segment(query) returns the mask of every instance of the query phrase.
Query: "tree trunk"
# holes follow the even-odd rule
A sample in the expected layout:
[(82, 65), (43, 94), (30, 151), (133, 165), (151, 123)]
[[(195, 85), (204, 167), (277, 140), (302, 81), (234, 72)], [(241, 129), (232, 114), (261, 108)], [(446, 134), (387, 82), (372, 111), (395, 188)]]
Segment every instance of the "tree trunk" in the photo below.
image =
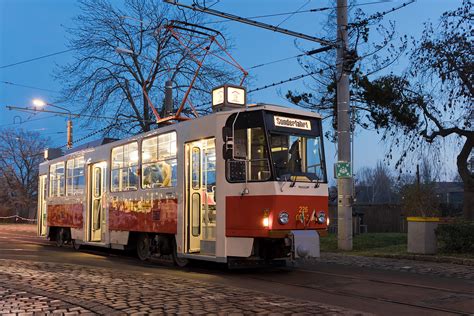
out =
[(457, 165), (459, 174), (464, 184), (463, 212), (464, 218), (468, 220), (474, 221), (474, 175), (470, 171), (468, 167), (468, 161), (469, 157), (474, 145), (474, 137), (467, 137), (465, 142), (460, 153), (457, 158)]
[(463, 214), (465, 218), (465, 219), (469, 220), (474, 221), (474, 186), (472, 185), (466, 185), (465, 183), (464, 187), (464, 191), (463, 210)]
[[(142, 132), (146, 132), (150, 131), (150, 127), (148, 111), (149, 109), (148, 101), (145, 95), (145, 93), (143, 93), (143, 121), (144, 119), (143, 125), (142, 123), (143, 128)], [(146, 89), (145, 86), (144, 89)]]

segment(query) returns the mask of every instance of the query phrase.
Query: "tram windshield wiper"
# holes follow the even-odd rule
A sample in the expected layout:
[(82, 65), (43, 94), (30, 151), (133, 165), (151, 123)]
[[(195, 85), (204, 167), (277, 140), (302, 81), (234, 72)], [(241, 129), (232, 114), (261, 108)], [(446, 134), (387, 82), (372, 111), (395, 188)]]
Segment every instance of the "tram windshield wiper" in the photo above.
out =
[(296, 172), (292, 173), (290, 173), (284, 174), (279, 177), (279, 180), (284, 180), (282, 181), (287, 182), (289, 179), (291, 182), (290, 187), (294, 187), (295, 186), (298, 179), (299, 178), (303, 177), (309, 180), (309, 182), (314, 183), (316, 183), (315, 184), (314, 188), (318, 188), (320, 183), (320, 179), (319, 178), (316, 174), (312, 173)]

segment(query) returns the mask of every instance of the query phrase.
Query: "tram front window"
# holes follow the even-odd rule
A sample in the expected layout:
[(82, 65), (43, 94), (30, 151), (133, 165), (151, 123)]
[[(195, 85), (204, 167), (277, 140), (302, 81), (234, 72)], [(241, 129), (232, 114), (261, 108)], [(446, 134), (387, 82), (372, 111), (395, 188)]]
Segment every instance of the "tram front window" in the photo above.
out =
[(234, 141), (233, 157), (227, 159), (226, 166), (227, 179), (231, 182), (260, 181), (267, 181), (271, 179), (271, 175), (267, 141), (262, 112), (240, 112), (242, 113), (232, 115), (228, 120), (226, 126), (232, 128)]
[(321, 137), (310, 137), (297, 135), (281, 134), (270, 134), (271, 152), (275, 175), (278, 180), (312, 181), (314, 180), (326, 182), (325, 176), (324, 163), (322, 154)]

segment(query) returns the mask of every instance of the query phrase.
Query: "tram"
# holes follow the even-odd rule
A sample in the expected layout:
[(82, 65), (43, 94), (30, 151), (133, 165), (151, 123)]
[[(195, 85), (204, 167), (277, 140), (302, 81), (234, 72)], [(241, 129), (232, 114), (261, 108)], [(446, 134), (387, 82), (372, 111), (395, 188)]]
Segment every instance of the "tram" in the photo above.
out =
[(179, 266), (185, 266), (189, 260), (202, 260), (226, 263), (230, 266), (281, 263), (295, 258), (319, 256), (319, 236), (327, 232), (328, 218), (328, 191), (321, 118), (317, 113), (267, 104), (245, 104), (241, 101), (235, 103), (213, 100), (213, 113), (197, 118), (163, 126), (151, 131), (120, 140), (107, 139), (79, 147), (57, 157), (50, 156), (41, 164), (39, 174), (38, 235), (56, 241), (58, 246), (70, 243), (76, 248), (87, 245), (117, 249), (134, 249), (141, 260), (153, 258), (167, 258)]

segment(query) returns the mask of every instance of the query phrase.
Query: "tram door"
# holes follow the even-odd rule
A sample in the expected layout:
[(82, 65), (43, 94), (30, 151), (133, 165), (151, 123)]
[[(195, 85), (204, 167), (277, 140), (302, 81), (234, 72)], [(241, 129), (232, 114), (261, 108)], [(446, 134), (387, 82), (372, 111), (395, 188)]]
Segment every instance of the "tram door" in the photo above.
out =
[(46, 226), (47, 216), (46, 211), (47, 203), (46, 205), (47, 179), (47, 175), (43, 175), (39, 177), (38, 203), (38, 210), (39, 210), (37, 219), (38, 221), (38, 235), (41, 236), (45, 236), (46, 234)]
[(104, 161), (100, 163), (96, 163), (89, 166), (89, 170), (88, 211), (87, 221), (88, 223), (88, 241), (97, 242), (102, 241), (102, 234), (104, 230), (105, 220), (105, 211), (103, 208), (103, 202), (105, 191), (105, 185), (106, 165)]
[(187, 253), (198, 253), (204, 255), (215, 255), (216, 229), (216, 167), (215, 138), (201, 140), (186, 144), (186, 157), (187, 175), (186, 179), (187, 197), (187, 227), (186, 231), (187, 235)]

